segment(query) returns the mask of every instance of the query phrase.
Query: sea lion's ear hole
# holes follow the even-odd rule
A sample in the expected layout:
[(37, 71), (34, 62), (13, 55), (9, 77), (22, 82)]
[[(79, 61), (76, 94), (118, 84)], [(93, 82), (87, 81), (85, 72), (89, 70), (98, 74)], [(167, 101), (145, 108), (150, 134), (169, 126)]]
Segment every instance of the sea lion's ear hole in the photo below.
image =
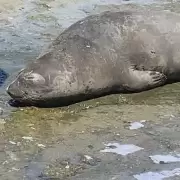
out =
[(45, 84), (45, 78), (41, 75), (37, 73), (33, 73), (29, 74), (29, 75), (24, 77), (25, 80), (33, 82), (35, 84)]

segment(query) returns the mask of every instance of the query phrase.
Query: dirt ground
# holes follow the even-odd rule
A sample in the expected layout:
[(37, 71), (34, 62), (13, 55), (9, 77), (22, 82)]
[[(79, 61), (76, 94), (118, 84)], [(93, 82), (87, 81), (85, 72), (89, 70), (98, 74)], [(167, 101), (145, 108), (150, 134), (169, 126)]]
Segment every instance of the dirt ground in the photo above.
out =
[(6, 17), (12, 13), (14, 13), (20, 9), (23, 8), (23, 1), (21, 0), (7, 0), (9, 1), (5, 0), (0, 0), (0, 20), (6, 19)]

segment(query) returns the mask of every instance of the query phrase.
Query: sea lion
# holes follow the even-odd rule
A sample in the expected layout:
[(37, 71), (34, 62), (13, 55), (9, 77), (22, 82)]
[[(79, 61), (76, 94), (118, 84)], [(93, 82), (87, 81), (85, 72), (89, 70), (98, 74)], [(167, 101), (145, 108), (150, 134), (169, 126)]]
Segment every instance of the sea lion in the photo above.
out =
[(154, 12), (148, 11), (140, 12), (126, 11), (112, 12), (108, 11), (103, 13), (89, 16), (73, 24), (63, 32), (53, 41), (48, 50), (34, 61), (27, 65), (25, 69), (20, 72), (15, 80), (11, 83), (7, 89), (7, 93), (14, 99), (27, 105), (42, 106), (52, 106), (67, 105), (73, 103), (114, 93), (134, 93), (149, 90), (169, 83), (178, 82), (180, 79), (180, 16), (172, 13), (162, 12)]

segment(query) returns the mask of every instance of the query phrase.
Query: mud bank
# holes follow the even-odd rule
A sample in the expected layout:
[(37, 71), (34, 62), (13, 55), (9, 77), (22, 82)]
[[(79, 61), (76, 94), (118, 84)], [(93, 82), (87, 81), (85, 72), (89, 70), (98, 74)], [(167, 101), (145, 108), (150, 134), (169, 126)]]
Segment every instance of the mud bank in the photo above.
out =
[[(1, 142), (3, 150), (2, 155), (2, 163), (1, 170), (3, 170), (3, 178), (13, 179), (14, 175), (18, 179), (51, 179), (55, 178), (60, 179), (70, 179), (105, 180), (114, 179), (135, 179), (134, 175), (140, 174), (144, 172), (159, 172), (165, 170), (172, 170), (180, 166), (179, 162), (154, 164), (149, 157), (156, 154), (167, 155), (173, 152), (179, 152), (180, 146), (179, 135), (179, 101), (177, 97), (180, 95), (179, 90), (179, 84), (172, 86), (168, 86), (151, 91), (131, 96), (128, 95), (124, 96), (119, 95), (106, 97), (93, 100), (63, 108), (51, 109), (26, 108), (15, 112), (10, 116), (8, 122), (1, 125)], [(125, 155), (118, 154), (115, 150), (116, 146), (112, 145), (107, 148), (112, 150), (107, 153), (103, 152), (108, 143), (115, 143), (121, 145), (134, 145), (142, 149), (132, 153)], [(139, 122), (145, 126), (132, 130), (129, 127), (132, 122)], [(172, 93), (169, 95), (170, 89)]]

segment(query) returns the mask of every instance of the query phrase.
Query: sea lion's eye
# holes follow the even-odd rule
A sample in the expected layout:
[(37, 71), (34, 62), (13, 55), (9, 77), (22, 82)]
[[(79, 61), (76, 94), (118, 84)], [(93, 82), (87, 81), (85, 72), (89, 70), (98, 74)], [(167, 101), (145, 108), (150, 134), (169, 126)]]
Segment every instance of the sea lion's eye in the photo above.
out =
[(32, 73), (24, 77), (25, 80), (30, 81), (31, 81), (36, 84), (44, 84), (45, 82), (45, 78), (41, 75), (37, 73)]

